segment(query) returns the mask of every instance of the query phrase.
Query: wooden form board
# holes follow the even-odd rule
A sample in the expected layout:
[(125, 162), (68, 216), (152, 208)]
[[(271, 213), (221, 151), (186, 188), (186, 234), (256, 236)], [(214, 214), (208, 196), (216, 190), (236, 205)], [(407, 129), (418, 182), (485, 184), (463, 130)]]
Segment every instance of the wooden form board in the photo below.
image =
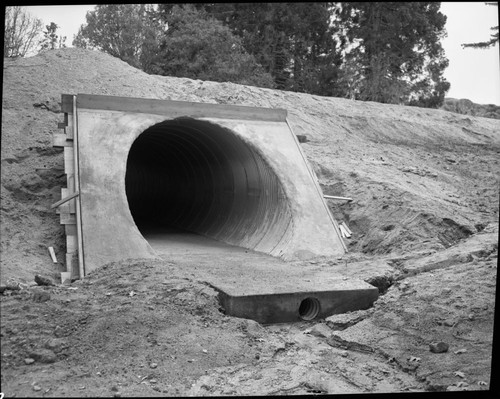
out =
[[(63, 94), (61, 104), (64, 114), (64, 118), (63, 122), (58, 123), (58, 128), (64, 129), (64, 133), (59, 133), (53, 134), (53, 147), (64, 148), (64, 168), (67, 180), (67, 187), (61, 189), (61, 200), (75, 194), (75, 162), (74, 131), (73, 120), (74, 96)], [(60, 224), (64, 225), (66, 238), (66, 253), (65, 258), (66, 272), (61, 273), (61, 278), (66, 279), (69, 273), (72, 279), (81, 278), (79, 265), (78, 240), (76, 213), (76, 204), (77, 198), (73, 198), (57, 207), (56, 213), (60, 215)]]
[(159, 114), (163, 115), (167, 110), (170, 117), (182, 116), (197, 117), (204, 117), (251, 120), (274, 121), (282, 122), (286, 120), (287, 111), (283, 109), (271, 109), (254, 107), (223, 104), (205, 104), (192, 102), (123, 97), (96, 95), (78, 94), (77, 99), (77, 107), (80, 109), (93, 109), (140, 113)]

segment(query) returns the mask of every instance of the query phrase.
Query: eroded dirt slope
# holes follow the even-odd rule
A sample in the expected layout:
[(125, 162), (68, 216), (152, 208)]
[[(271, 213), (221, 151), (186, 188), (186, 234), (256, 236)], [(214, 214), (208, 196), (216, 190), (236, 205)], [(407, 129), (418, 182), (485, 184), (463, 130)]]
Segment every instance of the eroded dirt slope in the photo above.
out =
[[(1, 179), (1, 264), (0, 285), (10, 285), (0, 298), (1, 316), (2, 391), (12, 396), (52, 396), (275, 394), (485, 389), (489, 387), (498, 244), (500, 121), (435, 110), (329, 98), (223, 83), (148, 75), (106, 54), (73, 48), (46, 52), (31, 58), (4, 61), (2, 116)], [(66, 286), (35, 287), (34, 274), (41, 274), (57, 282), (64, 265), (52, 263), (46, 247), (53, 246), (60, 261), (64, 259), (64, 231), (50, 205), (60, 199), (60, 188), (65, 186), (62, 151), (52, 148), (51, 136), (62, 119), (59, 102), (61, 94), (85, 93), (283, 108), (288, 110), (290, 124), (295, 133), (308, 139), (301, 145), (326, 194), (353, 197), (352, 203), (329, 202), (331, 211), (339, 221), (346, 221), (354, 235), (346, 241), (350, 252), (342, 259), (318, 259), (307, 266), (344, 272), (374, 284), (384, 293), (371, 309), (335, 319), (265, 327), (251, 321), (231, 318), (220, 312), (215, 292), (172, 262), (122, 261), (92, 273), (87, 280)], [(428, 351), (430, 342), (446, 341), (449, 351), (439, 354)]]

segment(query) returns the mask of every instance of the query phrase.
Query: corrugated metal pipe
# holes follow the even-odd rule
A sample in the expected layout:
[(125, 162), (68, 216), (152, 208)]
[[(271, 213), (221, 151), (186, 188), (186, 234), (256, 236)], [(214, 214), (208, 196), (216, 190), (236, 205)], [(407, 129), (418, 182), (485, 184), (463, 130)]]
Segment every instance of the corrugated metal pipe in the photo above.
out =
[(269, 253), (286, 241), (292, 222), (292, 218), (286, 196), (278, 178), (258, 151), (229, 130), (210, 122), (188, 118), (179, 118), (154, 125), (140, 134), (131, 147), (127, 162), (126, 191), (131, 213), (140, 230), (152, 225), (176, 228), (197, 233), (226, 243)]

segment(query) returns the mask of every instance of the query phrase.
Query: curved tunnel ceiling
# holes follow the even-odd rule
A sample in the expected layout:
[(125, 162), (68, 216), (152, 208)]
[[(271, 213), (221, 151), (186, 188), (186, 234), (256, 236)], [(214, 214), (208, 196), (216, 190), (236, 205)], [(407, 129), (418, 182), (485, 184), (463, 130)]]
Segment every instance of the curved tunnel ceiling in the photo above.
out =
[(126, 192), (130, 210), (136, 224), (140, 230), (150, 226), (172, 227), (197, 233), (226, 243), (269, 253), (278, 251), (287, 239), (292, 223), (292, 215), (282, 186), (277, 176), (259, 153), (231, 131), (213, 123), (189, 118), (180, 118), (162, 122), (147, 129), (135, 140), (128, 155), (125, 182)]

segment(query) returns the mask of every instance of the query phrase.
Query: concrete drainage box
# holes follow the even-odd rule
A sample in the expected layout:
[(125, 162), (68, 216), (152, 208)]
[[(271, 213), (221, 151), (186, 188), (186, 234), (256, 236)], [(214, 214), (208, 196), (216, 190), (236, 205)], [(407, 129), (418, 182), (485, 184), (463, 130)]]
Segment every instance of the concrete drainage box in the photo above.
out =
[(80, 277), (106, 263), (129, 258), (157, 258), (156, 254), (141, 233), (142, 228), (154, 224), (186, 230), (230, 244), (265, 253), (285, 260), (304, 259), (316, 256), (336, 256), (344, 254), (346, 249), (337, 226), (328, 209), (313, 171), (308, 164), (288, 123), (286, 110), (148, 99), (79, 94), (62, 96), (62, 108), (66, 118), (59, 125), (66, 133), (54, 135), (54, 147), (64, 147), (68, 187), (63, 189), (58, 208), (67, 236), (67, 271), (74, 278)]

